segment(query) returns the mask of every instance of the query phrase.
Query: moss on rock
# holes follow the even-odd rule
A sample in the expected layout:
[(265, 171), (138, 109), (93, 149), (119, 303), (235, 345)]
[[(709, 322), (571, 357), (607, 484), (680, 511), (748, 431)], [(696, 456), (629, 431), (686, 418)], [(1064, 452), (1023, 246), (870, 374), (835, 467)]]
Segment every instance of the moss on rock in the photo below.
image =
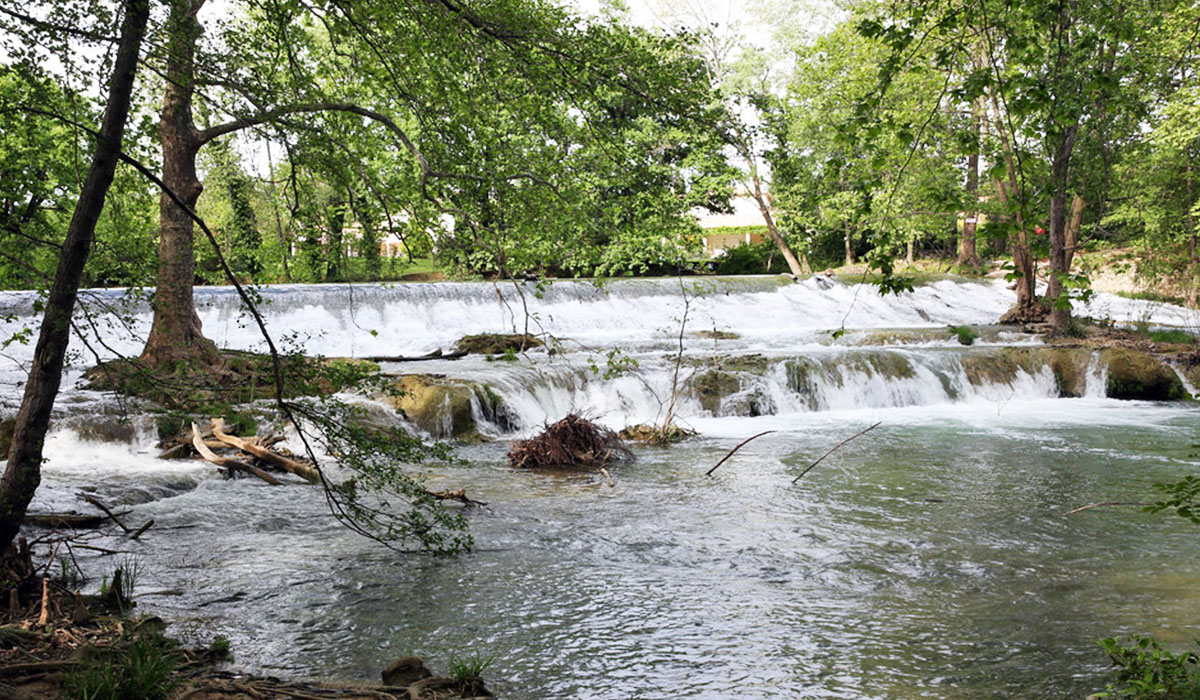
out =
[(1133, 400), (1179, 400), (1187, 398), (1187, 393), (1180, 379), (1173, 369), (1160, 359), (1148, 353), (1122, 348), (1111, 348), (1103, 351), (1101, 356), (1108, 369), (1106, 393), (1109, 398)]
[(714, 415), (718, 414), (723, 399), (739, 390), (741, 385), (738, 377), (726, 371), (714, 369), (694, 376), (690, 381), (691, 392), (695, 395), (702, 407)]
[(402, 412), (411, 423), (433, 436), (441, 438), (464, 438), (473, 436), (477, 431), (471, 408), (472, 387), (468, 384), (447, 379), (441, 376), (426, 374), (413, 374), (399, 377), (393, 382), (399, 393), (388, 398), (393, 407)]
[(455, 344), (458, 350), (476, 354), (497, 355), (509, 352), (518, 352), (544, 346), (543, 342), (535, 336), (528, 334), (478, 334), (463, 337)]

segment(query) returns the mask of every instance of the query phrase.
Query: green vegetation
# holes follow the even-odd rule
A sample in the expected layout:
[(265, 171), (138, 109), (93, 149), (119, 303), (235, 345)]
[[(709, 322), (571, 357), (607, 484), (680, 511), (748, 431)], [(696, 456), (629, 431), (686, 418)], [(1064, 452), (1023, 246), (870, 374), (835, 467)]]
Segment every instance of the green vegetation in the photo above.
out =
[(1123, 698), (1134, 700), (1149, 700), (1153, 698), (1161, 698), (1167, 700), (1200, 700), (1200, 654), (1190, 651), (1177, 654), (1163, 648), (1159, 642), (1151, 637), (1136, 635), (1126, 645), (1114, 638), (1100, 639), (1099, 644), (1118, 668), (1115, 682), (1109, 684), (1106, 691), (1100, 697)]
[(1176, 344), (1192, 345), (1196, 343), (1196, 336), (1189, 332), (1178, 329), (1171, 329), (1167, 330), (1156, 330), (1148, 331), (1146, 335), (1151, 340), (1157, 343)]
[(68, 673), (64, 680), (65, 687), (70, 697), (80, 700), (165, 700), (179, 682), (172, 676), (181, 661), (173, 643), (154, 631), (138, 629), (120, 638), (110, 647), (94, 647), (90, 649), (90, 655), (79, 669)]
[(481, 678), (483, 674), (494, 662), (494, 655), (483, 656), (479, 651), (474, 651), (468, 656), (451, 655), (448, 664), (448, 674), (451, 679), (458, 682), (467, 682)]
[(970, 326), (951, 326), (949, 330), (956, 338), (961, 345), (968, 346), (973, 345), (978, 335)]
[(229, 639), (223, 635), (216, 635), (208, 646), (207, 653), (210, 658), (218, 660), (232, 660), (231, 643)]

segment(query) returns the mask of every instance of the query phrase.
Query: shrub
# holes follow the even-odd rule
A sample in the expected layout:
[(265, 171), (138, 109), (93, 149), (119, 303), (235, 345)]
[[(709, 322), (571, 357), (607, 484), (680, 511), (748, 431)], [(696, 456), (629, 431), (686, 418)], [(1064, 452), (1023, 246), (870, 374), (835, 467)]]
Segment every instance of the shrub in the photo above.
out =
[(978, 337), (977, 333), (969, 326), (951, 326), (950, 330), (956, 337), (959, 343), (965, 346), (969, 346), (973, 344)]

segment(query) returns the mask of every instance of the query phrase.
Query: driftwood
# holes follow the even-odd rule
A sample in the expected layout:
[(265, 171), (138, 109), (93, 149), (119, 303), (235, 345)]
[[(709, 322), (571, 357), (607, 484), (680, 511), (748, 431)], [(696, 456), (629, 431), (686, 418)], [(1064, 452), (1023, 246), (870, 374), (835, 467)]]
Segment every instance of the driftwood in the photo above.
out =
[(466, 350), (458, 350), (447, 353), (443, 353), (440, 349), (433, 352), (420, 356), (369, 356), (358, 359), (374, 362), (413, 362), (443, 359), (457, 359), (466, 356), (469, 352)]
[(617, 435), (612, 431), (572, 413), (561, 420), (546, 427), (543, 432), (534, 438), (515, 442), (507, 453), (511, 466), (519, 468), (557, 467), (562, 468), (597, 468), (605, 466), (610, 462), (630, 458), (632, 454)]
[(220, 418), (212, 418), (212, 429), (214, 437), (225, 445), (234, 447), (262, 461), (301, 477), (310, 483), (321, 485), (324, 481), (320, 472), (312, 466), (284, 456), (245, 439), (224, 433), (224, 421)]
[(733, 448), (720, 460), (711, 468), (704, 475), (709, 476), (735, 453), (748, 443), (758, 438), (777, 431), (773, 430), (767, 430), (759, 433), (748, 438)]
[(876, 423), (844, 440), (836, 445), (800, 473), (791, 483), (794, 484), (826, 458), (846, 444), (879, 426), (881, 422)]
[(1070, 515), (1092, 509), (1101, 507), (1120, 506), (1138, 506), (1143, 507), (1153, 505), (1153, 503), (1143, 502), (1100, 502), (1086, 505), (1075, 508), (1065, 514)]
[(464, 489), (459, 489), (452, 491), (425, 491), (428, 495), (438, 500), (453, 500), (461, 502), (468, 507), (475, 506), (487, 506), (486, 502), (477, 501), (466, 496)]
[(26, 524), (58, 529), (62, 528), (83, 529), (92, 529), (100, 526), (108, 519), (107, 515), (68, 513), (27, 513), (22, 522)]
[(233, 471), (242, 471), (257, 477), (271, 485), (281, 485), (280, 481), (268, 473), (254, 466), (238, 460), (217, 455), (207, 446), (201, 438), (201, 434), (196, 424), (192, 422), (193, 438), (193, 445), (198, 453), (207, 461), (223, 468)]

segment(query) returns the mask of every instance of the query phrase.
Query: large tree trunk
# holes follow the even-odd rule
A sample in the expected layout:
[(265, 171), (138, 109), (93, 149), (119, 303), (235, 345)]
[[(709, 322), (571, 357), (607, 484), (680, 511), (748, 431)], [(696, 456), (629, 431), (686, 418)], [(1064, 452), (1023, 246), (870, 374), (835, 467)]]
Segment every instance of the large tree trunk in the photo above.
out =
[[(142, 357), (149, 366), (172, 365), (180, 361), (218, 367), (222, 361), (214, 344), (203, 336), (193, 299), (194, 270), (193, 221), (187, 211), (179, 206), (165, 192), (160, 195), (160, 236), (159, 240), (157, 286), (154, 298), (154, 320)], [(163, 183), (192, 211), (203, 188), (196, 174), (196, 160), (201, 142), (192, 117), (192, 101), (194, 90), (194, 51), (202, 30), (196, 16), (204, 0), (172, 0), (167, 28), (168, 48), (166, 91), (159, 127), (159, 139), (163, 156)]]
[(1051, 187), (1049, 233), (1050, 241), (1050, 266), (1046, 297), (1051, 306), (1051, 321), (1052, 331), (1057, 334), (1066, 331), (1071, 319), (1069, 300), (1065, 295), (1064, 281), (1069, 273), (1069, 261), (1067, 253), (1067, 189), (1069, 170), (1077, 126), (1072, 125), (1061, 134), (1051, 164)]
[(852, 227), (848, 221), (844, 225), (844, 264), (848, 267), (855, 263), (855, 259), (852, 242)]
[(95, 225), (99, 217), (118, 162), (130, 104), (138, 57), (149, 14), (148, 0), (127, 0), (108, 99), (97, 142), (96, 151), (63, 243), (55, 277), (47, 298), (44, 316), (21, 406), (16, 419), (7, 465), (0, 483), (0, 552), (6, 551), (17, 533), (29, 503), (39, 485), (43, 446), (53, 404), (60, 386), (63, 363), (70, 336), (71, 318), (83, 272), (94, 238)]
[(1066, 258), (1066, 269), (1070, 271), (1079, 243), (1079, 234), (1081, 229), (1084, 211), (1087, 206), (1087, 202), (1081, 194), (1076, 194), (1073, 199), (1066, 230), (1066, 248), (1065, 252)]

